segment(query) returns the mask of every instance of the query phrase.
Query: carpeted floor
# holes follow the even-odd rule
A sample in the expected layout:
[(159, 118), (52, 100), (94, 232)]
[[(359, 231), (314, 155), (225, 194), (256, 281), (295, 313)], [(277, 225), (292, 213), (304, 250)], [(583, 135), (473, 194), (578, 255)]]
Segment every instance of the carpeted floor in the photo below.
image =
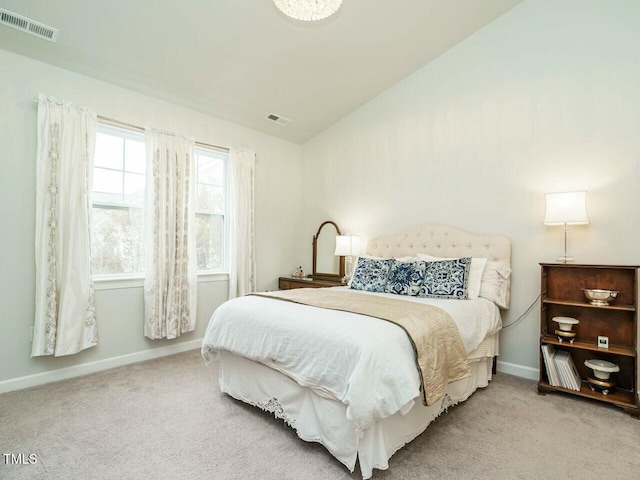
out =
[[(0, 454), (13, 454), (37, 455), (37, 464), (6, 465), (4, 455), (0, 459), (0, 479), (358, 479), (358, 468), (352, 475), (320, 445), (302, 442), (292, 429), (265, 413), (219, 393), (216, 365), (205, 368), (197, 350), (27, 390), (0, 395)], [(374, 471), (374, 480), (391, 479), (592, 479), (638, 480), (640, 476), (640, 422), (614, 407), (559, 394), (538, 396), (534, 382), (499, 373), (488, 388), (477, 391), (470, 399), (439, 418), (421, 436), (395, 454), (387, 471)]]

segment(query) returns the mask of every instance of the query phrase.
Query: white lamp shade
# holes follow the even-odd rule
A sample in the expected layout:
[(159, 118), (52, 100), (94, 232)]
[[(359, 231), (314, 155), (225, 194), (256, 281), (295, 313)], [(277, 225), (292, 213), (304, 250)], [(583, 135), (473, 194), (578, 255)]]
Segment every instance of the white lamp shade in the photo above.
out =
[(337, 235), (336, 238), (336, 243), (335, 256), (346, 256), (359, 255), (360, 251), (360, 236), (344, 235)]
[(585, 224), (589, 224), (589, 221), (586, 208), (586, 191), (573, 192), (551, 193), (546, 194), (546, 213), (544, 221), (544, 225)]

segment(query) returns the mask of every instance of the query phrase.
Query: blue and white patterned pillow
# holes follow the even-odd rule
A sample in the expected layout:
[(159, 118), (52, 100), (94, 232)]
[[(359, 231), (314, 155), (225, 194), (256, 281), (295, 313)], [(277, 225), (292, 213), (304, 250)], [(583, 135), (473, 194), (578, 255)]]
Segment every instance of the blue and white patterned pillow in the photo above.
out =
[(385, 291), (389, 293), (414, 296), (418, 294), (423, 283), (427, 264), (423, 261), (409, 262), (403, 262), (394, 260), (391, 267)]
[(359, 257), (350, 285), (351, 289), (375, 292), (384, 292), (388, 277), (390, 268), (393, 261), (392, 259), (378, 259)]
[(418, 297), (446, 298), (463, 300), (468, 298), (468, 284), (471, 261), (470, 257), (441, 261), (427, 262), (426, 270), (423, 284), (418, 293)]

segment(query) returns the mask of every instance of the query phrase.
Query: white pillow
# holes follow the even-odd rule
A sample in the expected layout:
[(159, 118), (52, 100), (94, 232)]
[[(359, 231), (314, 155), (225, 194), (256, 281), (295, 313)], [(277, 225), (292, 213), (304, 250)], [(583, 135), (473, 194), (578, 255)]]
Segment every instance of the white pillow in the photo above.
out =
[(417, 256), (405, 256), (401, 257), (393, 258), (397, 261), (408, 263), (413, 262), (420, 260), (421, 259)]
[(512, 270), (503, 264), (495, 261), (488, 261), (485, 267), (480, 288), (479, 296), (492, 301), (499, 307), (504, 308), (508, 308), (507, 295), (508, 279)]
[[(480, 258), (472, 257), (469, 274), (469, 278), (467, 286), (469, 299), (474, 299), (478, 298), (480, 292), (483, 273), (487, 259), (485, 258)], [(450, 260), (454, 258), (445, 258), (437, 257), (425, 254), (418, 254), (418, 257), (423, 260), (429, 261)]]

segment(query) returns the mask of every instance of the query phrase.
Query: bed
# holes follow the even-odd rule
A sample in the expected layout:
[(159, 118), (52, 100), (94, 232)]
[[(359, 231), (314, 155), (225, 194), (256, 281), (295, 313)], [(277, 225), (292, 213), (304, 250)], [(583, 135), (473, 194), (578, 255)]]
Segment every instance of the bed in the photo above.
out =
[[(366, 254), (372, 257), (397, 259), (408, 261), (419, 255), (426, 259), (469, 257), (488, 260), (483, 275), (492, 274), (482, 278), (483, 289), (477, 298), (462, 300), (423, 298), (385, 293), (359, 292), (377, 298), (385, 297), (434, 306), (450, 315), (459, 330), (469, 371), (465, 378), (448, 383), (441, 397), (427, 405), (423, 398), (422, 378), (414, 360), (414, 351), (405, 331), (392, 323), (356, 313), (321, 308), (259, 296), (248, 296), (226, 302), (218, 308), (212, 317), (203, 341), (202, 354), (206, 361), (219, 361), (219, 382), (221, 390), (234, 398), (273, 413), (293, 428), (302, 440), (320, 443), (353, 473), (357, 461), (364, 479), (371, 478), (374, 469), (388, 469), (391, 455), (424, 431), (432, 421), (449, 408), (467, 399), (476, 389), (487, 386), (492, 377), (493, 360), (499, 354), (500, 308), (509, 308), (510, 241), (504, 237), (473, 235), (451, 227), (432, 225), (413, 226), (397, 234), (368, 241)], [(337, 292), (351, 289), (347, 287), (334, 287)]]

